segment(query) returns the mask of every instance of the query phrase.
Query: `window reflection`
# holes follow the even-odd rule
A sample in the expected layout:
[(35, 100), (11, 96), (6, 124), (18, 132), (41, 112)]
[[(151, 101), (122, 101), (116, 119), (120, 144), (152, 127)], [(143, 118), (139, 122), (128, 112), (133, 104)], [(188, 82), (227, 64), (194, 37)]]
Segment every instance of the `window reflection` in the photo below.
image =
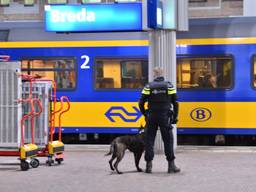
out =
[(22, 60), (22, 72), (26, 74), (34, 75), (38, 75), (42, 77), (42, 79), (46, 79), (55, 80), (58, 89), (70, 89), (75, 88), (76, 84), (75, 60), (73, 59), (59, 58), (61, 59), (52, 59), (46, 58), (48, 59), (43, 59), (39, 58), (41, 59), (36, 59)]
[(125, 59), (105, 58), (103, 59), (96, 59), (95, 64), (96, 70), (96, 88), (143, 88), (143, 87), (148, 80), (148, 61), (145, 59)]
[(183, 58), (177, 58), (177, 88), (206, 88), (210, 89), (221, 88), (231, 88), (232, 78), (231, 72), (232, 70), (232, 58), (227, 56), (223, 57), (194, 58), (190, 58), (183, 56)]

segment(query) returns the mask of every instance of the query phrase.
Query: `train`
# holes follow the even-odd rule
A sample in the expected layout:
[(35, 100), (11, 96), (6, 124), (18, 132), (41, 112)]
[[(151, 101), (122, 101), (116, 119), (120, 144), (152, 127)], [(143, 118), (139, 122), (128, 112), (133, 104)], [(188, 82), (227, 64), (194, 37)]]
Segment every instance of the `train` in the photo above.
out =
[(256, 49), (254, 17), (237, 17), (232, 18), (222, 18), (196, 19), (190, 21), (190, 30), (187, 32), (182, 32), (178, 34), (177, 55), (177, 85), (179, 98), (181, 103), (180, 121), (178, 132), (180, 134), (200, 134), (199, 140), (201, 139), (203, 143), (235, 145), (255, 145), (255, 128), (256, 122), (254, 117), (255, 111), (255, 88), (256, 72), (255, 53)]
[[(33, 75), (37, 74), (45, 78), (55, 80), (57, 84), (57, 96), (67, 95), (72, 103), (70, 111), (63, 120), (62, 129), (66, 142), (81, 143), (107, 143), (118, 134), (136, 134), (144, 119), (138, 107), (138, 101), (143, 87), (148, 81), (148, 44), (148, 32), (78, 33), (45, 33), (43, 23), (28, 23), (24, 25), (6, 22), (1, 28), (9, 29), (5, 41), (0, 42), (0, 55), (9, 55), (11, 60), (21, 61), (23, 73)], [(177, 92), (180, 105), (179, 120), (177, 125), (178, 143), (185, 144), (215, 144), (219, 142), (232, 145), (243, 144), (253, 144), (256, 139), (256, 120), (255, 116), (256, 108), (256, 35), (254, 18), (210, 18), (206, 19), (190, 19), (189, 32), (177, 32), (177, 43), (176, 47), (177, 59)]]

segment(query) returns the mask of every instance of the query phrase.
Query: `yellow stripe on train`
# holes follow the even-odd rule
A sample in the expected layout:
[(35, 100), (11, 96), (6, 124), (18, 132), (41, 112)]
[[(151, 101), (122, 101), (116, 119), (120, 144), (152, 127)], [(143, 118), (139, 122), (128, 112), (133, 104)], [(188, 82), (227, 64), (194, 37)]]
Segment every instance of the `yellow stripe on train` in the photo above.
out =
[(256, 102), (182, 102), (180, 106), (179, 122), (178, 127), (183, 128), (187, 127), (196, 128), (206, 127), (207, 128), (256, 128), (256, 119), (254, 114), (256, 113)]
[[(256, 112), (256, 102), (180, 102), (180, 110), (178, 128), (200, 128), (204, 127), (209, 128), (256, 128), (256, 120), (255, 116)], [(144, 119), (142, 115), (136, 122), (125, 122), (120, 116), (121, 116), (125, 119), (132, 120), (136, 118), (136, 115), (130, 115), (126, 113), (137, 113), (133, 107), (139, 108), (137, 102), (72, 102), (70, 111), (63, 115), (63, 127), (135, 127), (139, 127), (141, 124), (144, 125)], [(112, 109), (110, 115), (114, 122), (113, 122), (107, 117), (106, 112), (113, 107), (120, 107), (126, 110), (126, 112), (119, 109)], [(114, 114), (121, 114), (118, 116), (112, 114)]]
[[(140, 118), (135, 122), (125, 122), (120, 116), (129, 121), (135, 120), (137, 117), (137, 112), (134, 108), (135, 106), (137, 110), (139, 110), (137, 102), (73, 102), (72, 101), (70, 111), (66, 112), (68, 113), (63, 114), (62, 126), (65, 127), (107, 127), (139, 127), (142, 123), (144, 126), (144, 118)], [(113, 119), (113, 122), (109, 119)], [(105, 113), (109, 112), (109, 114)], [(115, 114), (120, 114), (118, 115)]]
[(19, 42), (0, 42), (0, 47), (3, 48), (13, 48), (40, 47), (104, 47), (123, 46), (148, 46), (148, 40), (103, 40), (91, 41), (87, 40), (89, 41), (39, 41)]
[[(87, 41), (35, 41), (13, 42), (0, 42), (0, 47), (3, 48), (29, 48), (36, 47), (34, 48), (47, 47), (105, 47), (126, 46), (148, 46), (150, 41), (146, 40), (99, 40), (95, 41), (89, 40)], [(236, 37), (238, 38), (206, 38), (198, 39), (194, 38), (190, 39), (177, 39), (177, 46), (192, 45), (206, 45), (227, 44), (256, 44), (256, 38), (254, 37), (244, 37), (240, 38)]]

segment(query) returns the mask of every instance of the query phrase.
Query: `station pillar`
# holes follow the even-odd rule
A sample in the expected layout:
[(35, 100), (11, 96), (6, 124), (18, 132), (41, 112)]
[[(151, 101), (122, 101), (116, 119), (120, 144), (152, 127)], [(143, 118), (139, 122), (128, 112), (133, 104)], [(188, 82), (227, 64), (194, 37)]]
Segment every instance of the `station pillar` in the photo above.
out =
[[(155, 30), (149, 31), (149, 81), (153, 81), (153, 70), (151, 70), (155, 67), (161, 67), (163, 68), (165, 80), (170, 81), (174, 86), (176, 89), (176, 31), (170, 30), (158, 29), (160, 30)], [(163, 142), (161, 138), (160, 130), (158, 130), (157, 133), (155, 141), (155, 153), (163, 153), (164, 149), (163, 144)], [(176, 151), (177, 145), (177, 130), (176, 125), (173, 125), (174, 144), (174, 148)]]

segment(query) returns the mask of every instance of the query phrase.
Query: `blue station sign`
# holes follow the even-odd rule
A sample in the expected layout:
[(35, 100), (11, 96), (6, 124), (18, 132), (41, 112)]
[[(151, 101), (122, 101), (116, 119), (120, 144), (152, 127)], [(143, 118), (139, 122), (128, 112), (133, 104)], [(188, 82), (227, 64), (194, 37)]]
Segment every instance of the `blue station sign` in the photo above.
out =
[(142, 3), (122, 3), (118, 4), (98, 4), (76, 5), (45, 5), (45, 21), (46, 31), (63, 32), (77, 32), (110, 31), (137, 31), (142, 30)]

